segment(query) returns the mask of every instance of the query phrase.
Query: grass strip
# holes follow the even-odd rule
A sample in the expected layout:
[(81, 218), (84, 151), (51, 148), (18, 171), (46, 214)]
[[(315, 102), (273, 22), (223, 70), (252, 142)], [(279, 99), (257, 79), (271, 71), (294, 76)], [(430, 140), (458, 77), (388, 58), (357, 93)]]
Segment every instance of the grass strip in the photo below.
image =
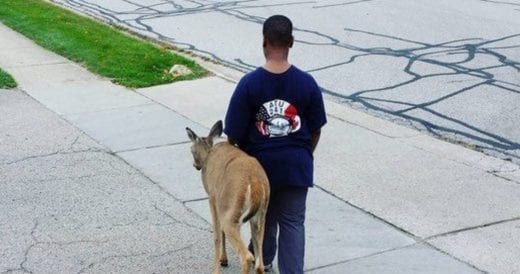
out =
[(1, 69), (0, 70), (0, 89), (4, 89), (13, 88), (17, 86), (17, 84), (13, 78), (6, 72)]
[[(114, 82), (129, 87), (137, 88), (169, 83), (179, 80), (186, 80), (199, 78), (206, 74), (205, 70), (193, 61), (178, 55), (176, 55), (149, 42), (135, 38), (121, 32), (115, 28), (76, 14), (70, 11), (41, 0), (0, 0), (0, 21), (11, 28), (34, 40), (37, 44), (69, 59), (82, 64), (91, 71), (110, 79)], [(192, 71), (190, 75), (175, 77), (167, 72), (175, 64), (181, 64), (186, 66)]]

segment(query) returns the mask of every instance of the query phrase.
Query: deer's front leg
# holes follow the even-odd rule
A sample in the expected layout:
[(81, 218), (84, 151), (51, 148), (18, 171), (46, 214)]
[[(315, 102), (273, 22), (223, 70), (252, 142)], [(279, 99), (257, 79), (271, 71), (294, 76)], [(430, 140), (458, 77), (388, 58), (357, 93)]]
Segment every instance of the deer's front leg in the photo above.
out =
[(220, 260), (221, 254), (222, 238), (223, 232), (222, 232), (219, 220), (217, 213), (216, 206), (214, 199), (209, 198), (211, 199), (209, 200), (210, 206), (210, 210), (212, 217), (213, 228), (214, 248), (214, 253), (213, 270), (213, 274), (219, 274), (221, 273), (220, 268)]

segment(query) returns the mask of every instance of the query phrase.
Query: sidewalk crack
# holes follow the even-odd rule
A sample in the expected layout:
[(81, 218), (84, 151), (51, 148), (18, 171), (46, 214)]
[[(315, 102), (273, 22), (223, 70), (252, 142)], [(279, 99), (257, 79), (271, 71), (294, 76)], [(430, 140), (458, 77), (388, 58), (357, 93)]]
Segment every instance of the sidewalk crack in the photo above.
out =
[(436, 238), (448, 236), (460, 233), (483, 228), (495, 225), (517, 221), (520, 221), (520, 217), (514, 217), (512, 218), (506, 219), (488, 223), (480, 225), (468, 227), (456, 230), (446, 232), (431, 236), (424, 238), (423, 241), (428, 241)]

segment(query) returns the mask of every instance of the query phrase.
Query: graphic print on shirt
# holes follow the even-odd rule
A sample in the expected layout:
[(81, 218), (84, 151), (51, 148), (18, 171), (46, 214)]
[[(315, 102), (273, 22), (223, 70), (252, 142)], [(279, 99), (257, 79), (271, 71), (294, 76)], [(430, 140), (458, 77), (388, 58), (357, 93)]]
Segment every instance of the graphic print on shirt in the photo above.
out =
[(301, 121), (296, 108), (288, 102), (280, 99), (276, 99), (265, 103), (260, 107), (256, 115), (256, 127), (263, 136), (276, 137), (282, 137), (299, 130), (301, 126)]

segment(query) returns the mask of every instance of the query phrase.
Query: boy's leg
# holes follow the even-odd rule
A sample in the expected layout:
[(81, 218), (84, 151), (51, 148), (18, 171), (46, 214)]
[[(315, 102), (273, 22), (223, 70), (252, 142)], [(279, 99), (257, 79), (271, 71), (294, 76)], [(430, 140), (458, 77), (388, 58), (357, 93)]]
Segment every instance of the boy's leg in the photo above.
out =
[(270, 197), (268, 208), (266, 215), (265, 227), (264, 234), (263, 251), (263, 255), (264, 265), (268, 265), (272, 263), (276, 254), (277, 246), (277, 240), (278, 228), (277, 217), (278, 213), (277, 204), (277, 192), (272, 190)]
[(308, 189), (307, 187), (289, 187), (280, 189), (278, 195), (278, 208), (279, 240), (278, 261), (280, 274), (299, 274), (303, 273), (304, 262), (305, 232), (304, 224), (305, 218), (306, 200)]

